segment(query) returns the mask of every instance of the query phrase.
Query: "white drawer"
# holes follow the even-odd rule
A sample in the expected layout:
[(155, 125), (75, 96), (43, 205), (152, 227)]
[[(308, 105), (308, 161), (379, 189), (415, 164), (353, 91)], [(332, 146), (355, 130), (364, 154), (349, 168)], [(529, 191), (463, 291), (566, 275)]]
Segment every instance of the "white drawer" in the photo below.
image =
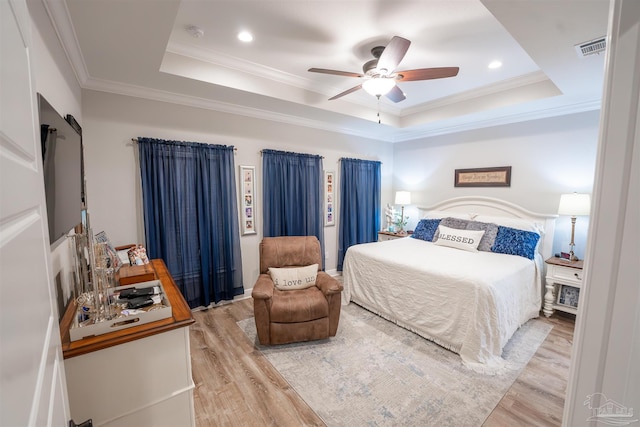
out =
[(582, 281), (583, 271), (579, 269), (569, 267), (565, 267), (553, 265), (552, 268), (551, 275), (556, 278), (561, 279), (575, 280)]

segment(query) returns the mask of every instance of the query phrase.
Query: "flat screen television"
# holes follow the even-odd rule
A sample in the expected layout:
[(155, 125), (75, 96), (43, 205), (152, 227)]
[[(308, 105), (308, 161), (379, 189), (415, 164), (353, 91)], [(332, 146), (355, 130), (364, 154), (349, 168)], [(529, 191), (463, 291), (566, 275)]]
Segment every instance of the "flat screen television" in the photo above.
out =
[(43, 161), (43, 168), (50, 244), (52, 245), (65, 236), (77, 225), (82, 222), (82, 214), (84, 206), (84, 188), (83, 153), (81, 130), (71, 115), (67, 116), (69, 121), (65, 120), (50, 104), (42, 95), (38, 93), (38, 99), (41, 145)]

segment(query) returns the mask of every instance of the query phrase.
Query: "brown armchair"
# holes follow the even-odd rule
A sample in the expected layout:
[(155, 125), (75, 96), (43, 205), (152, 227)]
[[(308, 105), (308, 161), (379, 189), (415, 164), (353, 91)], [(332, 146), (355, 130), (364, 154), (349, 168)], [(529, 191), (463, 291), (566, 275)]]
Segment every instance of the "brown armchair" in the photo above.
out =
[(329, 338), (336, 335), (340, 315), (342, 283), (323, 271), (318, 271), (316, 285), (305, 289), (293, 290), (280, 290), (276, 288), (269, 274), (269, 268), (305, 266), (315, 264), (322, 265), (321, 248), (318, 239), (314, 236), (288, 236), (284, 237), (265, 237), (260, 245), (260, 275), (253, 288), (252, 295), (254, 302), (254, 313), (258, 339), (261, 345), (280, 344)]

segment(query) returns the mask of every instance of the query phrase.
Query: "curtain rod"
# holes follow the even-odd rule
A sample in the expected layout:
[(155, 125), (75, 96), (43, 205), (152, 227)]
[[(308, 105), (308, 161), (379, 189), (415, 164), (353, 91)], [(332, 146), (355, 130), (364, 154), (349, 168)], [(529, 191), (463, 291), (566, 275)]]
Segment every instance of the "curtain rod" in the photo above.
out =
[(374, 162), (378, 163), (383, 164), (383, 162), (378, 160), (359, 159), (356, 158), (340, 157), (342, 158), (338, 159), (339, 162), (343, 160), (354, 160), (370, 162)]
[[(311, 156), (317, 156), (321, 158), (322, 159), (324, 159), (324, 156), (320, 156), (315, 154), (305, 153), (301, 153), (289, 151), (277, 150), (269, 149), (267, 150), (278, 151), (283, 153), (292, 154), (301, 154)], [(260, 150), (260, 154), (262, 155), (264, 150)]]
[[(131, 141), (135, 143), (139, 142), (138, 141), (138, 139), (136, 138), (131, 138)], [(235, 151), (237, 151), (237, 148), (235, 147), (232, 149)]]

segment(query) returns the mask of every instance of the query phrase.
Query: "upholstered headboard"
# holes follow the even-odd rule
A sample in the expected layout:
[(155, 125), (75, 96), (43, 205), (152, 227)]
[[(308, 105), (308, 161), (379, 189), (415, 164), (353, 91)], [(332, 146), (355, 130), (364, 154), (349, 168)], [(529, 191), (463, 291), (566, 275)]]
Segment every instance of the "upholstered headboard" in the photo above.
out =
[(555, 228), (555, 220), (558, 216), (554, 214), (542, 214), (533, 212), (513, 203), (496, 198), (467, 196), (448, 199), (428, 207), (418, 207), (419, 213), (419, 218), (423, 218), (431, 212), (441, 212), (453, 215), (458, 214), (468, 215), (470, 219), (482, 220), (477, 216), (493, 216), (526, 220), (535, 224), (541, 235), (540, 239), (539, 250), (540, 254), (546, 259), (552, 256), (553, 237)]

